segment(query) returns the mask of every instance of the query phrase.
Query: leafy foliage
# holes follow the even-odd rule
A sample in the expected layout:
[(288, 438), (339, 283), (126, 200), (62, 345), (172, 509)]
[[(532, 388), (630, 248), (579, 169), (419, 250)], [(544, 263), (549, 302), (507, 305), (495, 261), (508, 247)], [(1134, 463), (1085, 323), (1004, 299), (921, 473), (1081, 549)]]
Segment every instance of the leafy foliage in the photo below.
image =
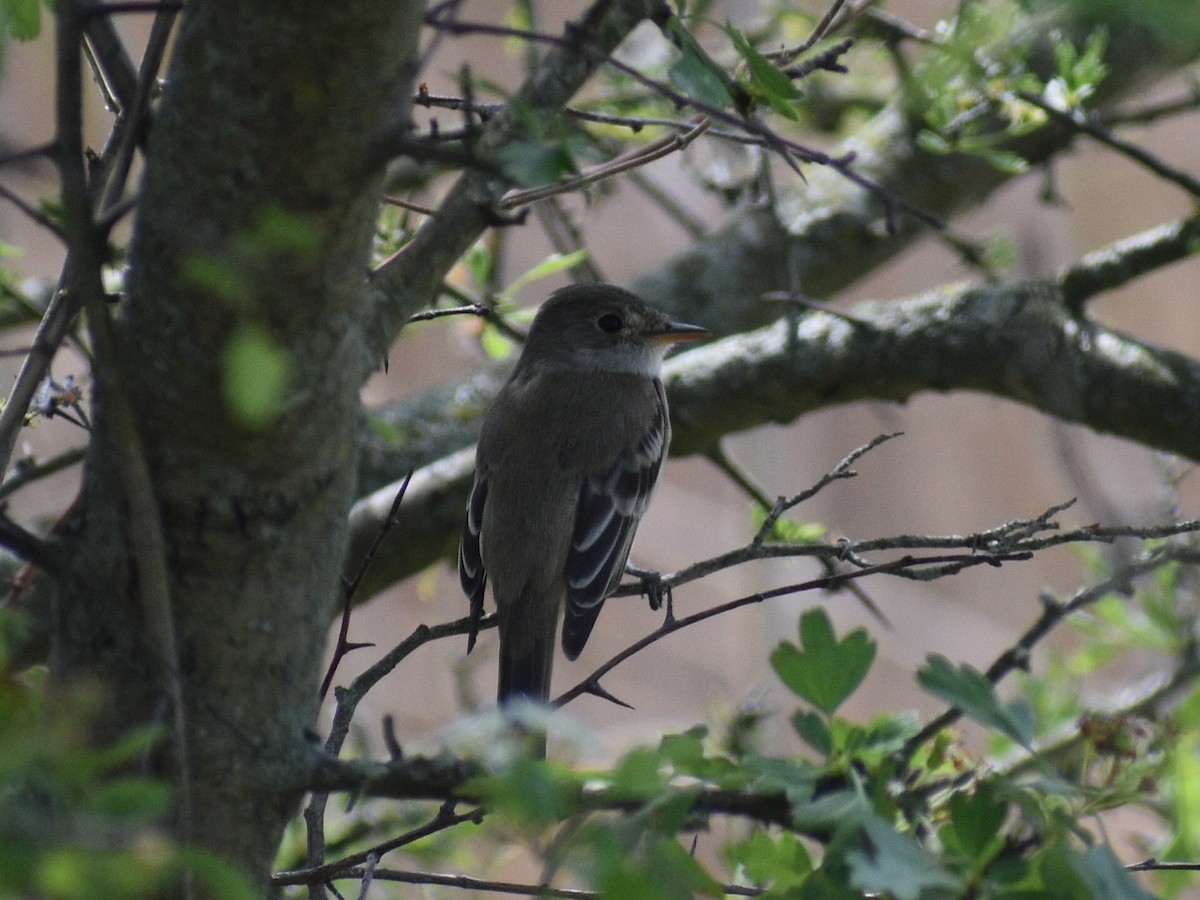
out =
[(215, 897), (237, 900), (254, 896), (245, 882), (214, 856), (175, 844), (162, 825), (173, 795), (168, 784), (136, 774), (145, 756), (154, 751), (162, 736), (157, 727), (133, 731), (108, 744), (96, 744), (91, 737), (100, 724), (94, 721), (98, 686), (81, 684), (68, 688), (50, 684), (39, 670), (18, 675), (9, 668), (8, 645), (19, 622), (7, 613), (0, 618), (0, 896), (35, 896), (64, 900), (95, 900), (160, 896), (187, 871)]

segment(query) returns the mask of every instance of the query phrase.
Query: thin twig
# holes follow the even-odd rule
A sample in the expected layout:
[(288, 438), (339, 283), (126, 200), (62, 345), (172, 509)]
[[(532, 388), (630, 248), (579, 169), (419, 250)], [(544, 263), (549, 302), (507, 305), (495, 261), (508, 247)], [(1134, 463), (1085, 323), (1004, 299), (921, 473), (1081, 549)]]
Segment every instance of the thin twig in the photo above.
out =
[(381, 859), (384, 854), (452, 827), (469, 822), (478, 824), (483, 818), (482, 810), (475, 808), (463, 813), (455, 813), (454, 808), (456, 801), (451, 800), (446, 802), (429, 822), (395, 837), (379, 843), (366, 850), (348, 855), (338, 860), (310, 868), (282, 872), (272, 876), (272, 884), (278, 886), (323, 883), (335, 877), (342, 877), (343, 872), (363, 864), (371, 854)]
[[(69, 247), (57, 288), (48, 304), (36, 331), (31, 351), (24, 361), (0, 413), (0, 472), (7, 469), (28, 409), (60, 346), (69, 332), (79, 309), (79, 295), (73, 288), (77, 265), (74, 247)], [(89, 190), (94, 210), (110, 210), (119, 202), (138, 141), (134, 140), (142, 133), (149, 97), (149, 86), (154, 81), (169, 38), (171, 13), (163, 12), (156, 17), (139, 72), (139, 86), (136, 93), (137, 100), (116, 123), (95, 172), (108, 173), (95, 181)], [(65, 151), (58, 144), (52, 144), (62, 155)], [(107, 23), (103, 17), (92, 22)], [(89, 35), (97, 30), (89, 27)]]
[(808, 37), (796, 47), (764, 54), (769, 59), (781, 67), (788, 65), (801, 55), (809, 50), (827, 34), (835, 18), (844, 5), (845, 0), (833, 0), (829, 8)]
[(584, 694), (597, 694), (600, 680), (604, 675), (635, 654), (673, 633), (708, 619), (731, 612), (740, 608), (780, 597), (817, 590), (833, 590), (846, 582), (878, 574), (899, 574), (907, 569), (928, 567), (947, 574), (982, 565), (998, 566), (1006, 562), (1029, 560), (1033, 554), (1022, 552), (999, 554), (950, 554), (921, 557), (909, 556), (865, 568), (795, 583), (742, 597), (681, 618), (667, 620), (659, 628), (625, 648), (597, 668), (585, 679), (556, 698), (552, 703), (557, 709)]
[(26, 459), (18, 460), (0, 485), (0, 499), (7, 498), (22, 488), (66, 469), (79, 463), (86, 457), (88, 447), (82, 446), (73, 448), (42, 462)]
[[(82, 125), (81, 18), (77, 2), (58, 0), (56, 40), (56, 143), (60, 150), (59, 167), (62, 186), (62, 200), (75, 267), (66, 291), (76, 295), (88, 314), (88, 322), (97, 358), (95, 373), (110, 422), (110, 442), (128, 511), (127, 545), (137, 569), (136, 588), (149, 639), (158, 656), (156, 663), (172, 705), (174, 763), (177, 781), (178, 823), (182, 840), (188, 841), (192, 822), (191, 784), (186, 719), (166, 557), (166, 544), (143, 442), (127, 393), (101, 278), (105, 239), (95, 224), (84, 164)], [(191, 895), (190, 877), (183, 877), (184, 895)]]
[(499, 208), (507, 210), (518, 208), (556, 195), (573, 191), (626, 171), (641, 167), (653, 161), (681, 150), (706, 131), (711, 123), (706, 119), (700, 119), (685, 133), (668, 135), (648, 144), (635, 148), (628, 153), (589, 169), (574, 178), (568, 179), (560, 183), (532, 189), (515, 191), (505, 195), (499, 202)]
[(354, 577), (350, 580), (343, 583), (343, 609), (338, 635), (330, 664), (322, 681), (319, 693), (320, 698), (324, 700), (340, 663), (347, 653), (371, 645), (367, 644), (351, 644), (348, 640), (348, 633), (354, 597), (374, 558), (384, 539), (398, 521), (398, 513), (413, 474), (411, 469), (402, 481), (386, 518), (381, 524), (377, 534), (366, 552)]
[(708, 459), (729, 478), (760, 507), (765, 511), (771, 511), (773, 503), (762, 488), (754, 482), (753, 477), (739, 464), (728, 455), (719, 442), (705, 454)]
[[(895, 230), (894, 217), (897, 212), (902, 212), (933, 228), (945, 227), (940, 218), (912, 204), (879, 183), (854, 171), (852, 167), (854, 154), (836, 157), (787, 140), (753, 117), (728, 112), (720, 107), (698, 100), (642, 73), (635, 68), (585, 45), (572, 45), (570, 49), (585, 53), (632, 78), (681, 108), (691, 108), (709, 119), (722, 122), (748, 131), (780, 154), (788, 164), (798, 171), (797, 161), (827, 166), (870, 193), (884, 205), (885, 218), (889, 232)], [(426, 21), (433, 28), (456, 34), (480, 34), (548, 43), (555, 46), (565, 46), (565, 38), (524, 29), (478, 22), (447, 22), (427, 14)]]
[(834, 481), (857, 477), (857, 473), (852, 467), (856, 461), (876, 447), (890, 440), (902, 436), (903, 431), (879, 435), (850, 453), (831, 470), (809, 488), (789, 498), (781, 497), (770, 507), (768, 513), (753, 540), (752, 544), (762, 544), (773, 532), (777, 521), (784, 513), (811, 498)]
[(1018, 92), (1016, 96), (1047, 113), (1050, 117), (1090, 137), (1100, 143), (1136, 162), (1159, 177), (1180, 187), (1195, 197), (1200, 199), (1200, 180), (1181, 170), (1169, 165), (1137, 144), (1122, 139), (1103, 127), (1095, 124), (1084, 115), (1061, 110), (1037, 95), (1029, 92)]
[(0, 184), (0, 196), (14, 206), (22, 213), (44, 229), (48, 231), (65, 244), (68, 239), (59, 224), (43, 213), (29, 204), (14, 192)]

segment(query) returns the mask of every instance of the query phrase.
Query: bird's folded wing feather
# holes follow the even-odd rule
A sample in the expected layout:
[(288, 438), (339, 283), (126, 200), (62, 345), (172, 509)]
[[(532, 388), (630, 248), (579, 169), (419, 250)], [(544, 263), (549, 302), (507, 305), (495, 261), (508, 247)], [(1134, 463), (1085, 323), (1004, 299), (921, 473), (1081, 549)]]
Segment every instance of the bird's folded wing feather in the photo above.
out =
[(469, 599), (469, 609), (470, 627), (468, 635), (468, 653), (473, 647), (477, 637), (479, 622), (482, 617), (487, 575), (481, 555), (481, 540), (483, 512), (488, 490), (487, 480), (481, 473), (477, 473), (468, 502), (467, 513), (459, 548), (459, 574), (461, 587)]
[(639, 435), (609, 468), (587, 475), (580, 486), (572, 537), (564, 571), (567, 587), (567, 599), (562, 638), (563, 649), (568, 658), (577, 658), (587, 640), (605, 597), (615, 589), (622, 576), (637, 525), (649, 503), (661, 470), (669, 437), (669, 426), (661, 383), (656, 385), (658, 400)]

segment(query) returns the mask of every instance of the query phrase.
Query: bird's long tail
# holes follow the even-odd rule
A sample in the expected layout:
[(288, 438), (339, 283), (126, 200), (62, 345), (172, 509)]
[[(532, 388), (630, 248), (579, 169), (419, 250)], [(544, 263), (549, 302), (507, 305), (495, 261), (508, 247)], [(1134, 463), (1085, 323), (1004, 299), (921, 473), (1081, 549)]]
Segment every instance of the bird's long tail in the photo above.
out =
[[(548, 625), (536, 616), (522, 616), (521, 612), (533, 606), (517, 603), (510, 611), (510, 615), (502, 617), (500, 632), (500, 651), (498, 685), (498, 702), (502, 706), (516, 697), (525, 697), (534, 701), (545, 703), (549, 700), (555, 645), (555, 620), (551, 618)], [(545, 738), (533, 748), (535, 755), (545, 758)]]
[(549, 698), (554, 646), (554, 634), (501, 635), (498, 693), (498, 700), (501, 705), (513, 697), (522, 696), (541, 702), (547, 702)]

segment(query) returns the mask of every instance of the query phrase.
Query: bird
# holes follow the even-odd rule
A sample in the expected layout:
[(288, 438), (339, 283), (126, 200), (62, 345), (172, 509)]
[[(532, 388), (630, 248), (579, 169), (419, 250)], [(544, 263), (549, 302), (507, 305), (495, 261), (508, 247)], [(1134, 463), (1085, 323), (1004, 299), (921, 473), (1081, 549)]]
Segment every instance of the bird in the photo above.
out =
[(557, 290), (538, 308), (517, 363), (483, 419), (458, 558), (460, 584), (469, 601), (471, 626), (467, 652), (473, 647), (489, 580), (497, 610), (500, 644), (497, 698), (501, 706), (520, 696), (546, 703), (549, 697), (556, 631), (562, 617), (561, 647), (568, 660), (577, 658), (588, 640), (606, 597), (615, 590), (623, 574), (634, 536), (659, 481), (671, 436), (667, 400), (660, 374), (664, 357), (672, 346), (709, 337), (708, 329), (673, 320), (627, 290), (605, 284), (577, 284)]

